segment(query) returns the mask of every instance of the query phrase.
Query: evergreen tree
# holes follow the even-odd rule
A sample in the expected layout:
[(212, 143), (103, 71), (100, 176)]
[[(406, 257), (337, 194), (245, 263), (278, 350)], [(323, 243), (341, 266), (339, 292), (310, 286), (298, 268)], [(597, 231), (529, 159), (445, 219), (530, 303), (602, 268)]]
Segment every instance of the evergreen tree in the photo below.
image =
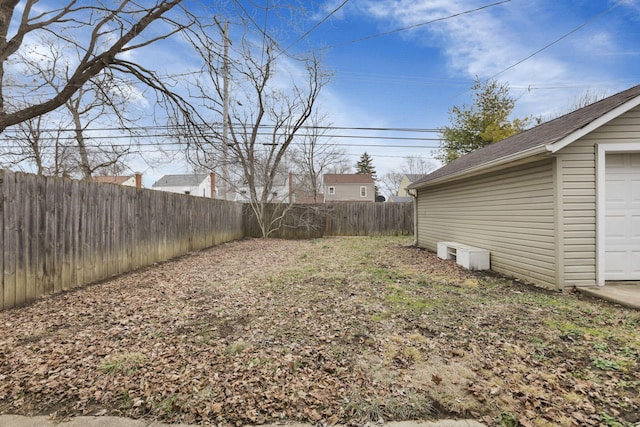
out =
[(373, 161), (367, 152), (364, 152), (360, 158), (360, 159), (356, 164), (356, 174), (371, 174), (375, 181), (376, 177), (376, 173), (375, 168), (373, 165)]
[[(360, 158), (360, 159), (356, 164), (356, 174), (371, 174), (375, 183), (376, 179), (376, 173), (375, 168), (373, 165), (373, 161), (371, 157), (367, 152), (364, 152)], [(377, 185), (374, 185), (375, 196), (378, 197), (378, 189)]]

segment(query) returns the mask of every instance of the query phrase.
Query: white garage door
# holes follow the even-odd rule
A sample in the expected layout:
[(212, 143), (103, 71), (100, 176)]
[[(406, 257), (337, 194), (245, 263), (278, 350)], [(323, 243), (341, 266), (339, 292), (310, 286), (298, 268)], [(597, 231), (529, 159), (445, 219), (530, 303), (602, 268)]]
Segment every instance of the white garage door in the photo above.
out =
[(605, 243), (606, 247), (605, 260), (605, 280), (640, 280), (640, 153), (606, 154), (606, 202)]

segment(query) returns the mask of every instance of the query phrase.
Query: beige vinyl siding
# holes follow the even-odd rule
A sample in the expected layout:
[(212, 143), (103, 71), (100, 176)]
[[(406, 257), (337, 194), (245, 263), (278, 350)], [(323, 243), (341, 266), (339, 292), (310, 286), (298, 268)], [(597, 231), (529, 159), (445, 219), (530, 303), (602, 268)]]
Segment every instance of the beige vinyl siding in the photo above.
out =
[(559, 276), (560, 285), (565, 287), (580, 286), (593, 286), (597, 285), (596, 270), (596, 197), (596, 162), (597, 144), (636, 142), (640, 142), (640, 107), (636, 107), (559, 151), (557, 155), (558, 163), (558, 193), (561, 197), (562, 207), (559, 212), (562, 236), (560, 248), (563, 270)]
[[(325, 190), (325, 201), (329, 202), (334, 201), (360, 201), (373, 202), (375, 199), (375, 188), (373, 184), (345, 184), (338, 183), (334, 184), (327, 184)], [(328, 188), (332, 186), (335, 187), (335, 194), (329, 195)], [(361, 197), (361, 187), (366, 187), (366, 197)]]
[(558, 249), (559, 261), (558, 281), (559, 287), (592, 286), (596, 284), (596, 186), (595, 163), (595, 148), (593, 143), (587, 143), (583, 140), (579, 140), (560, 151), (557, 157), (557, 181), (560, 206), (558, 214), (560, 240)]
[(555, 255), (555, 240), (553, 170), (553, 160), (549, 159), (522, 166), (420, 190), (418, 196), (417, 214), (419, 214), (417, 244), (434, 251), (438, 241), (453, 241), (491, 250), (491, 269), (503, 274), (520, 278), (542, 286), (556, 288)]

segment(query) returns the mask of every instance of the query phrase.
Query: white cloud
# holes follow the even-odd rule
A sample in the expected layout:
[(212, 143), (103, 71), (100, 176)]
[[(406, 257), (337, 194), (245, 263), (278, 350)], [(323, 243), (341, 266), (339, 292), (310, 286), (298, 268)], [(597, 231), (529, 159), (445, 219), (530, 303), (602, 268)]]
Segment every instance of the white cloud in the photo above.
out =
[[(486, 78), (495, 76), (497, 80), (509, 82), (512, 88), (519, 88), (523, 105), (529, 114), (551, 114), (561, 108), (565, 108), (567, 97), (575, 98), (593, 84), (602, 84), (613, 72), (592, 59), (595, 52), (614, 52), (618, 48), (616, 38), (605, 26), (601, 27), (591, 24), (549, 48), (542, 49), (586, 21), (566, 19), (556, 1), (542, 0), (531, 0), (525, 4), (520, 2), (512, 2), (429, 24), (401, 34), (409, 41), (419, 44), (438, 47), (443, 52), (452, 77), (459, 76)], [(477, 8), (488, 3), (470, 0), (394, 0), (384, 1), (364, 0), (359, 3), (361, 12), (378, 21), (382, 31), (420, 24)], [(624, 3), (631, 9), (637, 6), (638, 0), (628, 0)], [(551, 94), (550, 85), (558, 88)], [(580, 88), (576, 88), (576, 81), (581, 82)], [(593, 22), (606, 19), (607, 15)], [(526, 59), (541, 49), (542, 51)]]

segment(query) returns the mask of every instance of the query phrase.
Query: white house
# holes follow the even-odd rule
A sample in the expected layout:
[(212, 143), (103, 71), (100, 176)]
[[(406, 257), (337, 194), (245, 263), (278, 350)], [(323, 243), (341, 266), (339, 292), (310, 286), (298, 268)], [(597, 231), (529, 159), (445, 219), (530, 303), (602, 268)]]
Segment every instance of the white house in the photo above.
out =
[[(270, 193), (267, 200), (272, 203), (296, 203), (295, 196), (293, 189), (293, 177), (291, 173), (284, 173), (278, 172), (274, 178), (274, 181)], [(249, 186), (246, 184), (240, 184), (235, 186), (235, 193), (233, 199), (234, 201), (245, 202), (250, 202), (250, 195)], [(261, 199), (264, 189), (264, 185), (256, 181), (256, 189), (257, 197)]]
[(153, 184), (152, 188), (155, 190), (211, 198), (217, 198), (215, 174), (210, 174), (196, 174), (174, 175), (165, 175)]

